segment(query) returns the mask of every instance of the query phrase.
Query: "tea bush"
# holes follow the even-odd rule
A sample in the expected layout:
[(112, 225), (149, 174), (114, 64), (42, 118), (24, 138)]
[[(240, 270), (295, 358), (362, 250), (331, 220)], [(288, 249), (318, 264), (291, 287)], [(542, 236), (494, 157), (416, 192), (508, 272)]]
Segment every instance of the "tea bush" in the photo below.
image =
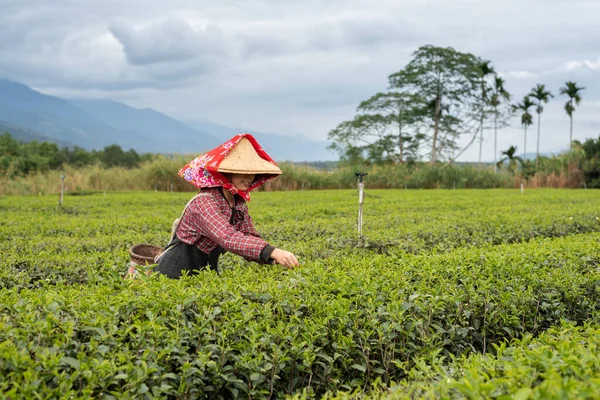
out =
[[(438, 399), (442, 398), (465, 399), (497, 398), (518, 399), (595, 399), (600, 397), (600, 327), (588, 324), (578, 327), (573, 324), (565, 324), (558, 327), (552, 328), (535, 339), (532, 335), (494, 347), (494, 354), (483, 355), (479, 354), (459, 357), (446, 362), (441, 358), (433, 358), (433, 362), (426, 363), (422, 359), (409, 374), (409, 379), (390, 388), (383, 388), (376, 382), (372, 391), (368, 394), (368, 398), (393, 400), (410, 399)], [(353, 392), (328, 393), (322, 398), (330, 400), (343, 400), (362, 399), (366, 397), (366, 393), (360, 389)], [(308, 398), (306, 394), (293, 396), (295, 400)]]
[[(61, 397), (106, 398), (272, 398), (331, 395), (341, 392), (387, 396), (462, 396), (471, 398), (518, 393), (535, 397), (545, 381), (550, 389), (558, 379), (539, 374), (561, 360), (550, 355), (541, 364), (526, 364), (527, 356), (502, 356), (531, 350), (531, 343), (558, 335), (568, 347), (577, 344), (581, 326), (597, 330), (600, 311), (600, 202), (596, 191), (481, 191), (367, 191), (362, 240), (356, 235), (356, 191), (255, 193), (249, 206), (256, 226), (275, 245), (295, 252), (303, 265), (295, 270), (253, 264), (231, 254), (223, 255), (221, 276), (206, 270), (195, 276), (173, 281), (157, 274), (133, 281), (122, 280), (129, 257), (126, 249), (135, 243), (165, 244), (173, 221), (190, 195), (179, 193), (102, 193), (69, 197), (60, 211), (53, 196), (0, 197), (0, 392), (11, 398)], [(598, 355), (589, 353), (578, 379), (597, 376)], [(529, 369), (531, 378), (502, 377), (500, 371)], [(499, 362), (498, 374), (472, 372)], [(571, 321), (566, 334), (552, 328)], [(575, 374), (572, 363), (563, 373)]]

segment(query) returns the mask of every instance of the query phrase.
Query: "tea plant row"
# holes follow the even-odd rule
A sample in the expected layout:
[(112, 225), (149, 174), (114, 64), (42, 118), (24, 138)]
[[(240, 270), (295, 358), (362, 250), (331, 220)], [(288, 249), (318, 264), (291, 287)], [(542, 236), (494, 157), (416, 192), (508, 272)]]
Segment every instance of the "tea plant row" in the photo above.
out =
[[(358, 240), (356, 227), (357, 200), (355, 191), (344, 191), (255, 193), (249, 206), (256, 226), (270, 242), (277, 246), (292, 250), (303, 262), (351, 253), (377, 253), (395, 255), (440, 253), (459, 248), (482, 248), (499, 244), (518, 243), (538, 238), (546, 238), (600, 231), (600, 195), (594, 191), (568, 191), (546, 190), (532, 191), (522, 195), (517, 191), (498, 190), (482, 191), (440, 191), (370, 190), (365, 198), (363, 240)], [(63, 210), (57, 210), (56, 197), (39, 196), (0, 197), (0, 211), (3, 217), (0, 221), (0, 287), (36, 287), (46, 284), (86, 283), (113, 279), (115, 274), (122, 274), (129, 257), (127, 249), (135, 243), (149, 243), (164, 246), (168, 238), (172, 220), (178, 217), (190, 194), (150, 192), (146, 193), (112, 193), (87, 196), (67, 196)]]
[[(429, 399), (451, 398), (458, 399), (502, 398), (511, 399), (600, 399), (600, 327), (588, 324), (579, 327), (573, 324), (565, 324), (546, 331), (538, 337), (527, 335), (523, 338), (499, 345), (494, 347), (494, 354), (483, 355), (475, 354), (448, 359), (438, 357), (435, 353), (421, 359), (410, 373), (406, 380), (389, 388), (383, 387), (380, 382), (375, 382), (368, 393), (368, 398), (376, 400)], [(366, 398), (366, 391), (357, 390), (352, 392), (327, 393), (322, 398), (327, 400), (356, 400)], [(294, 400), (311, 398), (306, 392), (293, 397)]]
[(276, 267), (237, 265), (238, 259), (227, 259), (229, 267), (220, 277), (209, 271), (175, 282), (155, 274), (147, 280), (132, 281), (114, 280), (95, 285), (48, 285), (38, 289), (4, 290), (0, 296), (1, 334), (4, 356), (0, 364), (0, 387), (3, 392), (27, 396), (40, 391), (49, 395), (136, 397), (140, 395), (195, 397), (281, 397), (305, 390), (314, 394), (367, 387), (376, 381), (385, 384), (410, 379), (410, 372), (432, 353), (447, 357), (488, 351), (510, 339), (539, 334), (565, 320), (580, 324), (593, 320), (600, 310), (600, 233), (513, 245), (502, 245), (490, 250), (467, 249), (436, 255), (406, 255), (402, 257), (352, 254), (308, 262), (302, 269), (289, 272)]
[[(255, 193), (249, 206), (256, 226), (271, 243), (295, 252), (303, 265), (297, 270), (251, 264), (229, 253), (222, 258), (223, 274), (204, 271), (197, 276), (172, 281), (158, 275), (135, 281), (122, 280), (129, 257), (127, 250), (133, 243), (165, 244), (171, 225), (190, 195), (178, 193), (110, 193), (65, 198), (64, 209), (57, 210), (55, 196), (0, 197), (0, 387), (0, 393), (11, 398), (62, 397), (150, 398), (155, 397), (198, 398), (313, 396), (340, 391), (387, 396), (499, 396), (520, 393), (527, 396), (543, 395), (539, 373), (565, 364), (545, 349), (544, 365), (527, 363), (532, 345), (554, 337), (564, 338), (565, 349), (581, 341), (583, 323), (591, 333), (600, 325), (600, 194), (593, 191), (540, 190), (523, 193), (512, 191), (367, 191), (362, 241), (356, 235), (357, 192), (347, 191)], [(598, 356), (591, 351), (577, 379), (597, 376)], [(593, 380), (569, 393), (595, 393)], [(563, 331), (553, 329), (567, 321), (575, 325)], [(529, 371), (526, 379), (518, 380), (514, 371)], [(565, 374), (575, 374), (572, 362), (568, 364)], [(558, 377), (546, 384), (554, 391)], [(473, 376), (477, 368), (489, 372)], [(512, 369), (511, 376), (499, 374)]]

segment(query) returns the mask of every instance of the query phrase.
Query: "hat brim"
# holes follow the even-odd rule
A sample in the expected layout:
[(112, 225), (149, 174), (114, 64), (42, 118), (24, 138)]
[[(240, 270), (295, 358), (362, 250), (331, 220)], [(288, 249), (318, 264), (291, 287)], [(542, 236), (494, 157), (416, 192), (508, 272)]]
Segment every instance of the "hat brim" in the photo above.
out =
[(224, 158), (220, 164), (217, 170), (222, 173), (255, 174), (264, 174), (279, 175), (283, 172), (277, 165), (259, 156), (259, 155), (250, 141), (244, 136), (229, 152)]

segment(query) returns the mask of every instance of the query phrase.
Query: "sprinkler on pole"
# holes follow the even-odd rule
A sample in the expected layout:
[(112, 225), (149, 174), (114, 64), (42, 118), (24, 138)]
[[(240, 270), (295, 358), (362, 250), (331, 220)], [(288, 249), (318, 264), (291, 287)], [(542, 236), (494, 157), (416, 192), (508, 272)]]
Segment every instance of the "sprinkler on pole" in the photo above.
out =
[(64, 193), (64, 183), (65, 175), (63, 174), (61, 174), (61, 185), (59, 201), (59, 208), (62, 208)]
[(364, 198), (364, 177), (369, 174), (365, 172), (358, 172), (354, 174), (358, 177), (359, 204), (358, 219), (358, 228), (359, 240), (362, 240), (362, 209)]

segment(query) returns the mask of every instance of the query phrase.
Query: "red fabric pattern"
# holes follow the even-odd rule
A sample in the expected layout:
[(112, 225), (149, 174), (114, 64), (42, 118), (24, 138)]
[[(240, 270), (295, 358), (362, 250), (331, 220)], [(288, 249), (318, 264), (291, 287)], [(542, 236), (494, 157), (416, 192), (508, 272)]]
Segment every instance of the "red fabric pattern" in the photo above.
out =
[(261, 251), (269, 244), (261, 238), (253, 225), (245, 201), (238, 199), (235, 209), (243, 214), (243, 221), (234, 221), (234, 225), (230, 224), (230, 219), (233, 211), (218, 188), (211, 188), (201, 191), (211, 196), (201, 196), (194, 200), (189, 206), (183, 216), (176, 234), (182, 242), (193, 245), (208, 254), (219, 245), (225, 250), (241, 256), (248, 260), (259, 261)]
[(199, 188), (212, 187), (221, 186), (234, 194), (238, 194), (247, 201), (250, 201), (250, 191), (262, 185), (267, 181), (276, 177), (277, 175), (262, 174), (258, 176), (247, 191), (240, 191), (225, 178), (218, 170), (220, 165), (226, 156), (242, 138), (248, 139), (260, 157), (276, 165), (274, 161), (263, 149), (252, 135), (246, 133), (242, 133), (235, 136), (216, 148), (194, 159), (179, 170), (179, 175)]

